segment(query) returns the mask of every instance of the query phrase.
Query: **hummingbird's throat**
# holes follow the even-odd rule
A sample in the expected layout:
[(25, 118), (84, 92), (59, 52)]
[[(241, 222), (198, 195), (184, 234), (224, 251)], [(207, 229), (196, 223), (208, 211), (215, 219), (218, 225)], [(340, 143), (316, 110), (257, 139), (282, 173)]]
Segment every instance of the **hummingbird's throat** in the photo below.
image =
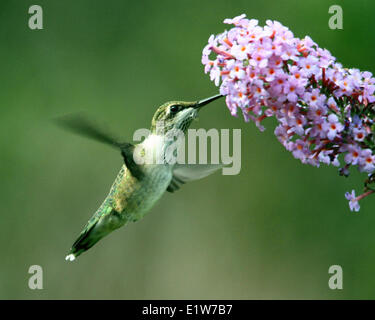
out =
[(138, 163), (155, 164), (163, 164), (168, 163), (169, 159), (174, 156), (175, 150), (179, 149), (181, 145), (185, 143), (184, 134), (172, 135), (177, 132), (172, 129), (164, 135), (150, 134), (140, 145), (141, 148), (135, 150), (135, 159), (137, 164), (138, 159), (143, 159)]

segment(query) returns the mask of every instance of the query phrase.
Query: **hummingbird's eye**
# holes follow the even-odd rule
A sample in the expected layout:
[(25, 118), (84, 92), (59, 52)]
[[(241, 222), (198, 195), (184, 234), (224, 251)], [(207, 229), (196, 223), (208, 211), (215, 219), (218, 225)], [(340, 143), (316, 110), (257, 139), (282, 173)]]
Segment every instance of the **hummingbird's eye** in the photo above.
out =
[(172, 105), (170, 108), (170, 112), (173, 113), (177, 113), (179, 110), (180, 109), (178, 105)]

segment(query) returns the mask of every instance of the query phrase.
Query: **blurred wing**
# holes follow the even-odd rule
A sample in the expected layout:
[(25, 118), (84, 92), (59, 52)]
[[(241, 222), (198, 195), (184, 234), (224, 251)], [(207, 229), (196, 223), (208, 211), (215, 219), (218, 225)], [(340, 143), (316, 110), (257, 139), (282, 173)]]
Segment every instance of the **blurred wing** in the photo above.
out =
[(134, 145), (130, 143), (125, 142), (121, 143), (111, 135), (107, 133), (100, 129), (85, 117), (79, 114), (70, 114), (55, 119), (55, 123), (61, 127), (68, 130), (80, 135), (111, 146), (120, 149), (126, 166), (131, 172), (134, 177), (141, 178), (143, 174), (141, 169), (139, 167), (134, 161), (133, 157)]
[(121, 149), (121, 144), (114, 138), (110, 134), (106, 133), (88, 120), (88, 119), (80, 114), (70, 114), (54, 119), (54, 122), (61, 127), (75, 133), (90, 139), (116, 147), (120, 147)]
[(193, 164), (188, 164), (184, 165), (176, 164), (173, 170), (173, 176), (170, 184), (166, 191), (173, 192), (177, 190), (184, 184), (188, 182), (201, 179), (210, 175), (225, 166), (224, 164), (197, 164), (191, 165)]

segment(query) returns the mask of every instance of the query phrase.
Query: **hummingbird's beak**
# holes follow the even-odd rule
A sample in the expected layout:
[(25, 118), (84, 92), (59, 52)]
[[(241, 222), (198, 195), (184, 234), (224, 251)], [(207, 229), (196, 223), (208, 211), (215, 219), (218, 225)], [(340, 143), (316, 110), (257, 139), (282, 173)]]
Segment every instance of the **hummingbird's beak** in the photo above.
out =
[(194, 108), (199, 109), (205, 105), (206, 105), (217, 99), (221, 97), (224, 97), (220, 94), (214, 96), (198, 101), (194, 107)]

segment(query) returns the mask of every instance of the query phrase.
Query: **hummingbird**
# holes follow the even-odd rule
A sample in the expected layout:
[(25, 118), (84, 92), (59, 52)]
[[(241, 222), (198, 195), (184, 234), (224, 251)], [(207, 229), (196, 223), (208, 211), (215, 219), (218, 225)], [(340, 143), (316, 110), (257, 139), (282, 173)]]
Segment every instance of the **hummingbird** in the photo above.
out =
[[(140, 143), (135, 145), (128, 142), (119, 142), (109, 134), (103, 131), (82, 117), (71, 115), (57, 119), (58, 124), (73, 132), (117, 148), (121, 153), (124, 162), (106, 198), (85, 226), (74, 243), (65, 259), (69, 261), (73, 261), (84, 252), (91, 248), (100, 240), (115, 230), (131, 222), (135, 222), (143, 218), (144, 216), (162, 196), (166, 192), (175, 192), (185, 183), (203, 178), (213, 173), (225, 165), (219, 164), (191, 165), (187, 164), (149, 163), (140, 163), (135, 160), (135, 149), (140, 146), (144, 151), (151, 153), (163, 153), (171, 142), (167, 137), (170, 132), (177, 129), (185, 133), (198, 114), (202, 107), (223, 96), (219, 94), (208, 98), (192, 102), (180, 101), (169, 101), (157, 108), (151, 122), (150, 134)], [(158, 123), (164, 123), (163, 130), (158, 129)]]

